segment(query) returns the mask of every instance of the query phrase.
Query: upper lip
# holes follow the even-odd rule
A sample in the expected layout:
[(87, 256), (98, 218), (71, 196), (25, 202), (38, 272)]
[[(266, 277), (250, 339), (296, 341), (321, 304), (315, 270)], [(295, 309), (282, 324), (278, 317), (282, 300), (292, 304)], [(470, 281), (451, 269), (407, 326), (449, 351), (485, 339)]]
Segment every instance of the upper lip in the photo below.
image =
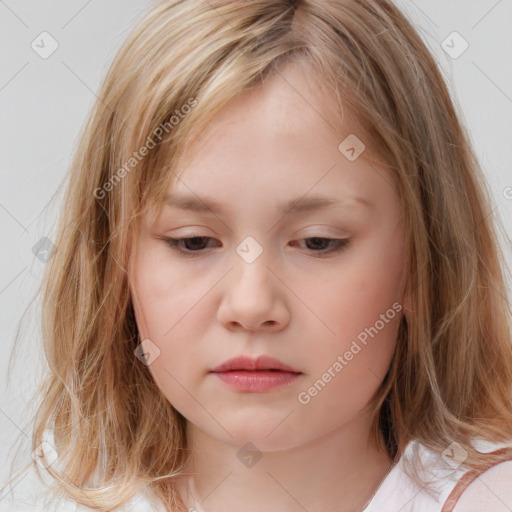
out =
[(211, 372), (223, 372), (233, 370), (279, 370), (297, 373), (301, 373), (300, 371), (283, 363), (277, 359), (266, 355), (262, 355), (255, 359), (247, 356), (239, 356), (228, 360), (212, 369)]

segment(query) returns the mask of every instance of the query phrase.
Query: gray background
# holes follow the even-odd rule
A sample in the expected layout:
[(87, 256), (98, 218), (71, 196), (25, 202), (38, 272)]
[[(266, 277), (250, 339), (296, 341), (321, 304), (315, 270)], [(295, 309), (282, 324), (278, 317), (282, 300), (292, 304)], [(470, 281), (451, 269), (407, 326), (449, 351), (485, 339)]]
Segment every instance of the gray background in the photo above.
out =
[[(54, 195), (67, 170), (80, 131), (108, 66), (141, 11), (150, 4), (149, 0), (30, 1), (18, 0), (0, 0), (0, 41), (1, 47), (0, 86), (0, 168), (2, 183), (0, 190), (0, 226), (3, 243), (0, 283), (0, 321), (2, 336), (2, 356), (0, 360), (0, 458), (0, 487), (6, 481), (8, 466), (13, 453), (12, 444), (19, 434), (26, 458), (30, 456), (28, 414), (31, 410), (29, 398), (41, 376), (43, 355), (39, 345), (37, 303), (29, 308), (22, 324), (22, 336), (8, 388), (7, 370), (15, 333), (22, 315), (38, 287), (44, 264), (31, 250), (42, 237), (52, 240), (60, 197)], [(467, 125), (493, 194), (495, 214), (501, 216), (508, 234), (512, 225), (512, 146), (510, 122), (512, 115), (512, 68), (510, 64), (512, 45), (512, 0), (418, 0), (414, 2), (401, 0), (397, 4), (411, 16), (441, 67), (460, 111), (463, 121)], [(46, 59), (41, 58), (30, 46), (44, 30), (58, 42), (58, 49)], [(470, 44), (468, 49), (457, 58), (449, 57), (441, 43), (455, 30)], [(501, 243), (506, 246), (508, 265), (512, 262), (510, 247), (504, 235)], [(447, 40), (457, 51), (461, 47), (459, 42)]]

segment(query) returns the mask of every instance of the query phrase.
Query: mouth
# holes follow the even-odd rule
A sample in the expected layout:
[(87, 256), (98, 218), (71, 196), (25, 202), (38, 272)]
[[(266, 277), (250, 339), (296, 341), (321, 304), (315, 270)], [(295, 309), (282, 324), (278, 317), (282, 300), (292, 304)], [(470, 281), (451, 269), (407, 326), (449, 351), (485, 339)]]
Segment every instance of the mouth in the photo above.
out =
[(245, 356), (241, 356), (230, 360), (214, 368), (211, 372), (217, 376), (224, 382), (237, 391), (246, 392), (264, 392), (285, 384), (291, 384), (302, 372), (274, 358), (267, 356), (261, 356), (257, 359), (253, 359)]
[(262, 355), (255, 359), (247, 356), (240, 356), (230, 359), (219, 365), (211, 370), (214, 373), (218, 373), (234, 371), (243, 372), (284, 372), (301, 374), (301, 372), (297, 369), (290, 366), (273, 357)]

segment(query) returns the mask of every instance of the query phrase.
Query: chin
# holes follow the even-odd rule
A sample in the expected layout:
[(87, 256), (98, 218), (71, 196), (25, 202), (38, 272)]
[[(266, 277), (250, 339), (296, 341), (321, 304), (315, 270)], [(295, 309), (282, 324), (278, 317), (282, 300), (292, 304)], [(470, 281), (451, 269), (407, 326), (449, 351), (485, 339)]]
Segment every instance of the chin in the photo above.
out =
[(247, 421), (220, 422), (225, 427), (229, 434), (222, 428), (216, 428), (212, 431), (203, 429), (207, 434), (221, 442), (234, 448), (241, 449), (249, 443), (251, 443), (261, 451), (279, 451), (293, 448), (306, 442), (302, 428), (298, 431), (289, 425), (287, 429), (285, 424), (287, 420), (283, 421), (283, 417), (280, 417), (277, 422), (274, 418), (264, 421), (254, 421), (254, 419)]

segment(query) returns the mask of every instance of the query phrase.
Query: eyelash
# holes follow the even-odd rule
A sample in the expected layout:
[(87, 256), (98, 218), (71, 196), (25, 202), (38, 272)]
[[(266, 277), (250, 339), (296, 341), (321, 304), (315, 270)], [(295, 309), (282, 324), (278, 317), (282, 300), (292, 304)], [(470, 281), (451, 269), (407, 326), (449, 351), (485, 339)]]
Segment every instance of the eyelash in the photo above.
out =
[[(212, 239), (212, 237), (200, 236), (190, 236), (192, 237), (180, 238), (176, 238), (164, 237), (163, 239), (171, 249), (185, 256), (190, 257), (205, 251), (202, 249), (193, 251), (184, 249), (180, 246), (180, 242), (198, 239)], [(318, 257), (323, 257), (330, 254), (340, 252), (346, 249), (351, 239), (335, 239), (323, 237), (308, 237), (302, 240), (324, 240), (335, 243), (335, 247), (330, 250), (322, 252), (318, 251), (311, 251), (318, 254)]]

